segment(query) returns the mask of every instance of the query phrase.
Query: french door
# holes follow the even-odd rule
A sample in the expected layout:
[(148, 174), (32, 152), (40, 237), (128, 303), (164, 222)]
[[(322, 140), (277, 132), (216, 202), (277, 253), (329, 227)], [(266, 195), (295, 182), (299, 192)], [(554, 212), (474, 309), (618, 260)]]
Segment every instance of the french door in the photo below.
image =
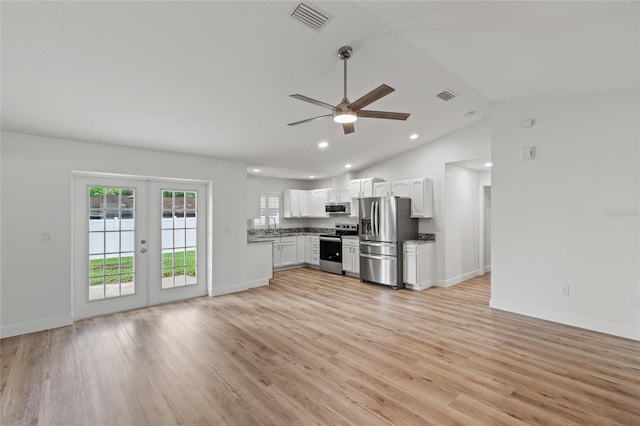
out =
[(205, 183), (117, 178), (79, 175), (74, 177), (73, 196), (73, 279), (74, 320), (204, 295), (207, 289), (206, 264), (207, 191)]

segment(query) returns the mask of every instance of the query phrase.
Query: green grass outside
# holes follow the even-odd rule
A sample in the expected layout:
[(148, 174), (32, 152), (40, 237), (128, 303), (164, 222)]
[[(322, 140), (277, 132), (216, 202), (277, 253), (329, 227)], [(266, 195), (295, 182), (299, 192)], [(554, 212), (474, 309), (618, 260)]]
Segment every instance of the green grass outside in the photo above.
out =
[[(129, 282), (133, 280), (133, 256), (127, 257), (106, 259), (106, 265), (104, 259), (95, 259), (89, 261), (89, 277), (90, 285), (100, 285), (106, 282), (107, 283)], [(186, 252), (186, 260), (183, 252), (176, 252), (174, 257), (174, 253), (165, 253), (162, 257), (162, 273), (163, 277), (177, 276), (185, 274), (189, 276), (196, 276), (196, 250), (190, 250)]]

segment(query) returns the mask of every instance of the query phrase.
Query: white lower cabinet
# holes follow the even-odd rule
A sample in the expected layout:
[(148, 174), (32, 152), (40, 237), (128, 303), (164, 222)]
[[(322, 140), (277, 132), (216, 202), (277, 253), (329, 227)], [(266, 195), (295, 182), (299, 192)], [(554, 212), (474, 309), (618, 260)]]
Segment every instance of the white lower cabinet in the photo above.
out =
[(314, 235), (310, 235), (305, 237), (306, 238), (305, 253), (305, 263), (316, 266), (319, 266), (319, 236)]
[(343, 271), (354, 274), (359, 275), (360, 270), (359, 251), (359, 240), (351, 238), (342, 238), (342, 255)]
[(273, 243), (273, 264), (274, 268), (292, 266), (297, 263), (297, 237), (283, 237)]
[(404, 282), (408, 288), (415, 290), (423, 290), (433, 285), (433, 273), (432, 269), (433, 261), (433, 242), (422, 243), (412, 242), (404, 242), (403, 255), (404, 259), (403, 270)]
[(305, 263), (306, 241), (307, 240), (306, 236), (297, 236), (297, 261), (296, 263), (300, 264)]

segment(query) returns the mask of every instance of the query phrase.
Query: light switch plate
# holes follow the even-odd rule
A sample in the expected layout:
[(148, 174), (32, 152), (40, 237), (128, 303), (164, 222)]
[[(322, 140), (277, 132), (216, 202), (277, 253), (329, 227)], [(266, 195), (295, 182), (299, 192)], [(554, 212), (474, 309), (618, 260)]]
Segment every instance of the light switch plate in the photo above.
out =
[(521, 150), (521, 160), (524, 161), (532, 160), (535, 158), (536, 152), (536, 147), (522, 147)]

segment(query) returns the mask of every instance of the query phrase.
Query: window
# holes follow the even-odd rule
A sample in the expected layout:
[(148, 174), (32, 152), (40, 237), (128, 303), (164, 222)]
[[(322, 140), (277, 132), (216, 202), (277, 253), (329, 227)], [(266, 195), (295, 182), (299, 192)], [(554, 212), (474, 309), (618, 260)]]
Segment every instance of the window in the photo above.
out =
[(280, 221), (280, 194), (272, 194), (264, 193), (260, 195), (260, 218), (254, 220), (253, 227), (272, 227), (275, 225), (279, 225)]

